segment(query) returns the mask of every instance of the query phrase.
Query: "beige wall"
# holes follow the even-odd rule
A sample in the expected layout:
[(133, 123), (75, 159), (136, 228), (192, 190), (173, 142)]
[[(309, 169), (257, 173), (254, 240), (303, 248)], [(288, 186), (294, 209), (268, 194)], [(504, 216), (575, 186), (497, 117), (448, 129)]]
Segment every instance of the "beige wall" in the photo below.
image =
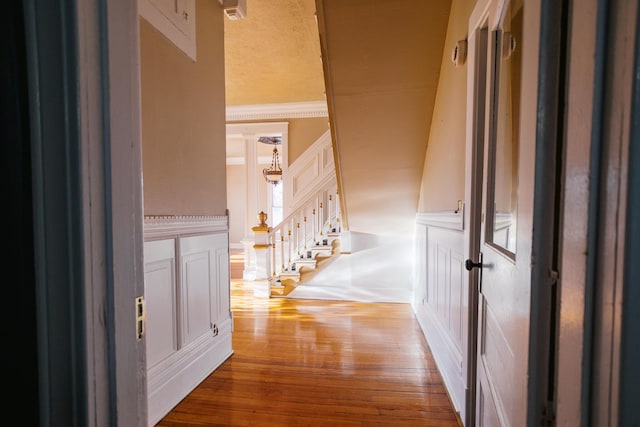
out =
[(458, 40), (466, 39), (469, 16), (475, 4), (475, 0), (454, 0), (452, 4), (442, 62), (435, 105), (425, 159), (418, 211), (421, 212), (456, 209), (458, 200), (464, 200), (466, 109), (466, 84), (468, 64), (456, 68), (449, 58)]
[(307, 149), (329, 129), (329, 117), (318, 117), (316, 118), (283, 119), (248, 121), (244, 123), (258, 123), (281, 122), (288, 122), (288, 164), (290, 165)]
[(220, 215), (225, 213), (227, 201), (226, 197), (224, 43), (223, 13), (217, 1), (197, 0), (196, 5), (196, 20), (197, 62), (193, 61), (146, 21), (141, 18), (140, 33), (142, 119), (142, 132), (144, 211), (145, 215)]
[(320, 118), (294, 119), (289, 121), (289, 134), (288, 161), (290, 165), (319, 138), (329, 129), (329, 120), (327, 116)]
[(227, 203), (229, 211), (229, 239), (231, 243), (240, 243), (245, 236), (246, 230), (245, 224), (246, 220), (246, 208), (247, 204), (246, 200), (247, 196), (245, 165), (227, 165)]

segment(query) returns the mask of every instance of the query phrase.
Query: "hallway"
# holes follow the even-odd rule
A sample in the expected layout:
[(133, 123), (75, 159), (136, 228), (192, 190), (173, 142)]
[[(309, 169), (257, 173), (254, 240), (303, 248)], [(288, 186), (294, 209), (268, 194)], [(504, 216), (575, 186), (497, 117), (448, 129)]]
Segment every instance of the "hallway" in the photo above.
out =
[(434, 360), (409, 304), (290, 299), (286, 298), (254, 299), (251, 284), (241, 282), (242, 255), (231, 251), (231, 306), (234, 314), (233, 355), (206, 379), (158, 423), (157, 427), (219, 426), (387, 426), (393, 425), (458, 426), (455, 414)]

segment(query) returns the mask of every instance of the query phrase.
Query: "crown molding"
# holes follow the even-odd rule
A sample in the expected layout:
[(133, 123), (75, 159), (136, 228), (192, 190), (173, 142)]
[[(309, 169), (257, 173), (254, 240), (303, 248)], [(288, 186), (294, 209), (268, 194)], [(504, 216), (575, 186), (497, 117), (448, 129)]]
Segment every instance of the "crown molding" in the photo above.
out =
[(250, 105), (230, 106), (226, 108), (226, 119), (228, 122), (237, 121), (260, 120), (280, 119), (301, 118), (328, 117), (328, 109), (326, 101), (315, 101), (311, 102), (288, 103), (270, 104), (262, 104)]

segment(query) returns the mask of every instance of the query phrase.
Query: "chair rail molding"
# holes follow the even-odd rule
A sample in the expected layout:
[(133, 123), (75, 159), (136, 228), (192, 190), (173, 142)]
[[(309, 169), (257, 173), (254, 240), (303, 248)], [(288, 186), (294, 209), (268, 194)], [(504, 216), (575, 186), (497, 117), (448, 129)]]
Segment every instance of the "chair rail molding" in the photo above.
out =
[(173, 237), (179, 235), (202, 234), (228, 231), (229, 220), (227, 215), (211, 216), (190, 216), (168, 215), (148, 215), (144, 217), (144, 236), (145, 240)]
[(463, 231), (464, 229), (464, 205), (461, 209), (453, 210), (425, 212), (416, 213), (416, 224), (432, 227), (436, 227), (454, 230)]

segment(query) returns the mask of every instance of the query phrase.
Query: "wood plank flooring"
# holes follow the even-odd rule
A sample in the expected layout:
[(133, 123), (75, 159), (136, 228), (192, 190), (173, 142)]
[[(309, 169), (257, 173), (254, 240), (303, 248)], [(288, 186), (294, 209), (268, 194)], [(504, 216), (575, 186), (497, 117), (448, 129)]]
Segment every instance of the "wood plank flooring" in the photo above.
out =
[(397, 425), (432, 426), (460, 426), (427, 344), (408, 304), (282, 299), (254, 299), (250, 283), (243, 283), (233, 266), (234, 258), (232, 254), (232, 309), (234, 313), (233, 355), (206, 379), (158, 423), (158, 427), (214, 426), (323, 426), (393, 426)]

